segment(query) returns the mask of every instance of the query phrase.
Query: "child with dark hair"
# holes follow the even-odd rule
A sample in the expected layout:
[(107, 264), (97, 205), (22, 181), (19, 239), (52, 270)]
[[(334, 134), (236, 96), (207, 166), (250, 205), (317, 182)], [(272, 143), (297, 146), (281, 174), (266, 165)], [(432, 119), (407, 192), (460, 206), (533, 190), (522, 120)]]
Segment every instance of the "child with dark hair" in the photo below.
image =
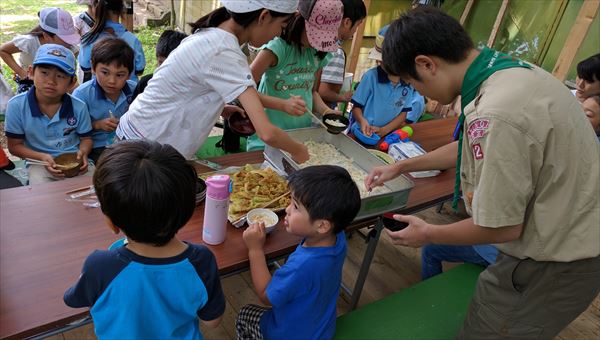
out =
[(134, 81), (129, 80), (129, 76), (134, 69), (134, 51), (123, 39), (112, 37), (106, 37), (97, 42), (92, 49), (92, 73), (96, 76), (91, 80), (81, 85), (73, 92), (73, 96), (86, 103), (90, 114), (94, 131), (92, 136), (93, 142), (93, 148), (89, 158), (96, 162), (106, 147), (113, 142), (119, 119), (128, 109), (132, 99), (132, 94), (136, 86)]
[[(14, 78), (18, 85), (17, 93), (27, 92), (33, 85), (33, 80), (29, 78), (27, 71), (29, 66), (32, 64), (38, 50), (43, 44), (57, 44), (69, 48), (79, 44), (80, 39), (75, 29), (71, 15), (66, 11), (60, 8), (52, 7), (42, 9), (38, 14), (39, 18), (39, 25), (26, 34), (16, 36), (10, 41), (5, 43), (0, 46), (0, 56), (10, 69), (14, 71)], [(13, 55), (19, 52), (19, 63), (16, 62)]]
[(402, 81), (400, 77), (388, 74), (382, 66), (382, 61), (381, 47), (385, 39), (385, 34), (388, 28), (387, 24), (379, 30), (374, 46), (367, 57), (376, 61), (377, 66), (366, 71), (363, 75), (359, 86), (354, 93), (351, 100), (353, 105), (351, 119), (351, 132), (360, 132), (364, 135), (369, 136), (376, 134), (383, 138), (388, 134), (408, 124), (416, 123), (420, 118), (425, 107), (424, 97), (409, 84)]
[(360, 208), (360, 197), (359, 190), (347, 171), (341, 167), (328, 165), (306, 167), (291, 174), (288, 179), (292, 200), (286, 211), (284, 225), (287, 232), (304, 238), (282, 267), (271, 276), (268, 269), (263, 248), (266, 236), (264, 223), (250, 225), (243, 233), (243, 238), (248, 248), (251, 273), (255, 290), (262, 302), (270, 307), (247, 305), (240, 310), (236, 324), (238, 339), (283, 339), (287, 338), (302, 339), (330, 339), (334, 336), (336, 316), (336, 306), (341, 280), (342, 268), (346, 254), (346, 243), (344, 231), (356, 216)]
[(350, 101), (353, 92), (351, 90), (343, 93), (340, 92), (342, 87), (345, 75), (346, 55), (343, 49), (339, 45), (346, 40), (352, 39), (359, 25), (363, 22), (366, 17), (367, 13), (363, 0), (342, 0), (344, 8), (343, 18), (338, 30), (338, 46), (337, 51), (331, 53), (332, 56), (329, 62), (323, 68), (320, 77), (319, 94), (325, 103), (332, 109), (336, 107), (338, 102), (346, 102)]
[[(339, 0), (304, 0), (299, 3), (298, 12), (288, 23), (281, 37), (277, 37), (266, 44), (259, 53), (250, 66), (254, 80), (260, 82), (258, 90), (270, 122), (284, 130), (310, 127), (313, 119), (312, 111), (321, 114), (330, 113), (341, 113), (333, 110), (325, 104), (319, 94), (317, 85), (319, 72), (328, 62), (331, 57), (327, 52), (335, 52), (338, 48), (337, 39), (338, 31), (343, 15), (343, 3)], [(247, 150), (255, 150), (264, 148), (264, 142), (256, 135), (248, 137)]]
[(8, 147), (11, 154), (25, 159), (31, 159), (47, 162), (46, 166), (35, 165), (28, 163), (29, 184), (48, 182), (65, 178), (63, 171), (56, 164), (54, 158), (64, 153), (77, 153), (77, 159), (82, 161), (80, 175), (88, 171), (88, 155), (91, 151), (92, 143), (91, 137), (92, 131), (89, 114), (85, 103), (67, 93), (69, 88), (75, 83), (75, 58), (72, 52), (64, 46), (55, 44), (44, 44), (38, 50), (36, 56), (28, 71), (35, 85), (26, 92), (9, 99), (6, 111), (5, 132), (7, 137)]
[(577, 99), (582, 102), (591, 96), (600, 95), (600, 53), (588, 58), (578, 63), (577, 67), (576, 88), (574, 92)]
[(600, 154), (595, 136), (577, 101), (559, 80), (543, 69), (489, 48), (476, 49), (462, 25), (453, 17), (433, 7), (422, 7), (404, 13), (390, 25), (383, 43), (383, 64), (386, 71), (409, 83), (421, 93), (443, 104), (448, 104), (461, 94), (461, 112), (456, 130), (456, 140), (424, 155), (373, 169), (364, 181), (368, 190), (403, 173), (423, 170), (456, 168), (454, 207), (462, 197), (470, 217), (452, 224), (433, 225), (415, 216), (395, 215), (397, 220), (409, 223), (405, 230), (385, 231), (395, 244), (414, 247), (430, 244), (461, 245), (494, 244), (499, 252), (496, 262), (481, 273), (463, 325), (456, 338), (479, 339), (530, 338), (551, 339), (583, 312), (598, 295), (600, 278), (600, 229), (597, 224), (600, 219)]
[(65, 292), (64, 301), (68, 306), (76, 308), (89, 307), (97, 338), (134, 338), (139, 339), (150, 338), (163, 339), (170, 338), (193, 339), (202, 338), (199, 328), (198, 318), (210, 327), (217, 327), (225, 310), (225, 299), (221, 288), (216, 260), (209, 248), (180, 241), (175, 235), (191, 218), (195, 209), (195, 191), (197, 176), (195, 170), (173, 147), (152, 141), (125, 141), (109, 147), (100, 159), (93, 180), (102, 212), (109, 228), (116, 234), (122, 231), (127, 236), (128, 244), (112, 250), (97, 250), (90, 254), (84, 263), (81, 275), (76, 284)]
[(144, 92), (137, 97), (119, 123), (116, 133), (120, 139), (151, 139), (172, 145), (187, 158), (192, 158), (208, 136), (219, 116), (229, 108), (237, 112), (238, 107), (225, 105), (237, 98), (254, 126), (258, 135), (270, 145), (289, 152), (294, 160), (301, 163), (309, 158), (306, 146), (293, 140), (283, 131), (269, 122), (256, 90), (256, 85), (240, 46), (246, 43), (256, 46), (261, 46), (279, 34), (298, 7), (298, 0), (267, 1), (263, 0), (221, 0), (222, 6), (190, 25), (194, 33), (180, 44), (156, 71)]
[[(157, 68), (158, 66), (159, 68), (169, 55), (181, 42), (181, 41), (187, 37), (185, 33), (172, 30), (165, 30), (159, 38), (156, 47)], [(143, 92), (147, 85), (149, 81), (153, 76), (153, 74), (147, 74), (142, 77), (137, 84), (132, 96), (132, 101), (141, 93)]]
[(92, 0), (95, 15), (94, 19), (95, 23), (91, 30), (82, 37), (80, 52), (78, 56), (78, 60), (81, 68), (84, 72), (84, 83), (92, 78), (92, 48), (95, 43), (106, 37), (116, 37), (124, 40), (134, 51), (134, 67), (130, 75), (130, 79), (137, 82), (138, 76), (142, 75), (146, 64), (145, 56), (142, 45), (138, 38), (133, 33), (128, 31), (119, 21), (120, 16), (124, 9), (124, 5), (123, 0)]

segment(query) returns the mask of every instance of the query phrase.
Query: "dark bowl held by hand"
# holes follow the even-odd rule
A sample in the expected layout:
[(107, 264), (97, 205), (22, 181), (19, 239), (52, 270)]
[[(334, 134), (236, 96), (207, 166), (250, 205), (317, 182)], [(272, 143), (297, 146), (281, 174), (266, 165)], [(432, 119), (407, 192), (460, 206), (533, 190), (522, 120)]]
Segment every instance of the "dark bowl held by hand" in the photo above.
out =
[(230, 128), (234, 133), (238, 135), (243, 137), (247, 137), (252, 135), (256, 133), (256, 131), (251, 121), (247, 116), (245, 117), (239, 112), (235, 112), (231, 114), (227, 120)]
[[(347, 128), (349, 123), (349, 119), (341, 115), (335, 114), (326, 114), (322, 116), (322, 120), (328, 131), (333, 134), (338, 134), (342, 132)], [(337, 123), (334, 125), (330, 123), (332, 121)]]
[(68, 178), (77, 176), (79, 174), (81, 166), (83, 165), (83, 161), (77, 159), (77, 153), (64, 153), (54, 158), (54, 160), (57, 165), (62, 165), (56, 169), (61, 170), (64, 175)]

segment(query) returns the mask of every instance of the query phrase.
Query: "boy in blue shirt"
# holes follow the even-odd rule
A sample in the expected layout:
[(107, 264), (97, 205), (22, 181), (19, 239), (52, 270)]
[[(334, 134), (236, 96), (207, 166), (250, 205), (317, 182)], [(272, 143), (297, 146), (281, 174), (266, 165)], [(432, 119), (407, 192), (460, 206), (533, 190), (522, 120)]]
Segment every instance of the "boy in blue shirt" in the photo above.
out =
[(77, 158), (83, 161), (79, 174), (88, 171), (88, 163), (87, 158), (92, 146), (91, 135), (92, 131), (89, 114), (85, 104), (67, 93), (68, 89), (75, 83), (75, 58), (72, 52), (65, 47), (55, 44), (44, 44), (38, 50), (33, 63), (27, 70), (35, 85), (27, 92), (17, 95), (8, 102), (6, 113), (5, 130), (10, 153), (21, 158), (27, 158), (47, 162), (48, 166), (28, 165), (30, 185), (64, 178), (64, 174), (56, 165), (54, 157), (64, 153), (77, 153)]
[(117, 235), (122, 230), (129, 241), (126, 245), (110, 250), (96, 250), (86, 259), (78, 282), (64, 293), (64, 302), (74, 308), (89, 307), (94, 322), (95, 332), (99, 339), (173, 339), (201, 339), (198, 318), (210, 327), (216, 327), (220, 323), (225, 307), (225, 299), (221, 288), (216, 260), (210, 250), (204, 246), (182, 242), (174, 235), (187, 223), (194, 213), (197, 175), (194, 169), (173, 147), (146, 140), (120, 142), (108, 148), (99, 160), (93, 182), (108, 227)]
[(119, 119), (128, 109), (136, 83), (128, 79), (134, 68), (134, 51), (125, 41), (119, 38), (109, 37), (99, 41), (92, 47), (92, 72), (95, 76), (92, 80), (82, 84), (73, 92), (73, 96), (86, 103), (91, 116), (93, 131), (92, 137), (93, 141), (93, 149), (89, 156), (95, 163), (108, 145), (112, 144)]
[(287, 232), (304, 238), (288, 259), (286, 263), (271, 276), (268, 269), (263, 249), (266, 235), (263, 223), (250, 225), (243, 233), (243, 238), (248, 248), (252, 280), (260, 300), (271, 308), (252, 305), (245, 305), (240, 311), (236, 325), (238, 339), (260, 339), (264, 338), (281, 339), (288, 337), (302, 339), (330, 339), (334, 336), (336, 316), (336, 303), (341, 282), (342, 268), (346, 253), (346, 243), (344, 230), (356, 216), (360, 207), (360, 196), (358, 188), (346, 170), (338, 166), (323, 165), (306, 167), (291, 174), (288, 179), (292, 200), (286, 211), (284, 223)]
[(370, 52), (368, 58), (376, 60), (378, 66), (370, 69), (363, 75), (359, 85), (356, 89), (351, 101), (353, 105), (352, 114), (352, 124), (358, 124), (362, 133), (367, 136), (371, 136), (374, 132), (381, 138), (407, 124), (416, 123), (421, 116), (425, 106), (424, 98), (410, 85), (401, 81), (399, 77), (388, 75), (381, 65), (382, 56), (381, 49), (388, 26), (384, 26), (378, 33), (375, 46)]

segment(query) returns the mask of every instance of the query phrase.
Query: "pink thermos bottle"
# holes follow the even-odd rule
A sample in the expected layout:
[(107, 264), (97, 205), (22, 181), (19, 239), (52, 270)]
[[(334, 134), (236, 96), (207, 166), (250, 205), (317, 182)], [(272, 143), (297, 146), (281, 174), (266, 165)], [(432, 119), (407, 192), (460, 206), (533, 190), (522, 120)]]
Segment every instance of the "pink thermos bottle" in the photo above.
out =
[(230, 177), (227, 175), (216, 175), (209, 177), (206, 181), (207, 189), (205, 203), (203, 230), (202, 240), (206, 243), (212, 245), (216, 245), (224, 242), (227, 230), (227, 222), (230, 188)]

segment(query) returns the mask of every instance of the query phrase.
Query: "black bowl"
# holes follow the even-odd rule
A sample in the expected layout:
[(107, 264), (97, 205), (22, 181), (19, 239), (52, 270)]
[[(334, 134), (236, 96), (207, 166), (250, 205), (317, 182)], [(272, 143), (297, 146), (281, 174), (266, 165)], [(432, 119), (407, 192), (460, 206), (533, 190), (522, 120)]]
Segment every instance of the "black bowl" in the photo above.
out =
[[(322, 120), (328, 131), (329, 132), (333, 134), (338, 134), (342, 132), (347, 128), (349, 123), (349, 119), (341, 115), (333, 114), (325, 114), (322, 118)], [(344, 126), (338, 126), (332, 125), (327, 122), (327, 120), (330, 120), (338, 122), (342, 124), (344, 124)]]
[(386, 213), (382, 216), (382, 220), (384, 227), (392, 231), (396, 231), (401, 230), (407, 227), (409, 223), (399, 221), (394, 219), (393, 217), (394, 213)]
[(247, 116), (245, 118), (240, 112), (235, 112), (231, 114), (227, 120), (230, 128), (235, 134), (243, 137), (247, 137), (252, 135), (256, 133), (256, 131), (251, 121)]

